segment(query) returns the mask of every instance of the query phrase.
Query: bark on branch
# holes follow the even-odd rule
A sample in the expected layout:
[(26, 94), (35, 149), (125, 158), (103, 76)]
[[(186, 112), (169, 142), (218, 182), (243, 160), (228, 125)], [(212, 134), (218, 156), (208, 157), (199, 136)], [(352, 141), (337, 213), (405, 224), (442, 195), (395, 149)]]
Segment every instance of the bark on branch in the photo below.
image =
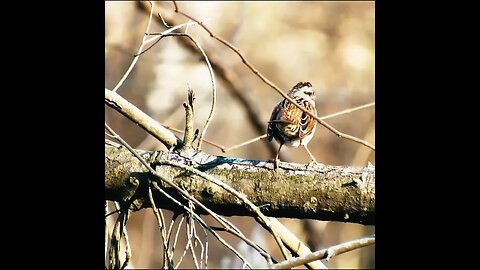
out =
[[(239, 199), (220, 187), (180, 168), (161, 164), (166, 160), (192, 166), (217, 178), (244, 194), (268, 216), (292, 218), (350, 222), (371, 225), (375, 225), (375, 167), (349, 167), (322, 165), (311, 165), (280, 162), (279, 168), (275, 170), (271, 161), (249, 160), (209, 155), (203, 152), (187, 151), (160, 152), (138, 151), (162, 176), (175, 182), (216, 213), (227, 216), (256, 216)], [(180, 201), (185, 202), (181, 195), (171, 187), (161, 182), (149, 173), (141, 163), (124, 147), (105, 143), (105, 195), (107, 200), (132, 203), (138, 209), (150, 206), (148, 195), (148, 179), (155, 179), (163, 189)], [(153, 192), (157, 207), (176, 211), (183, 211), (161, 194)]]
[(167, 129), (161, 125), (157, 122), (152, 120), (149, 116), (126, 100), (115, 92), (111, 90), (105, 88), (105, 104), (109, 106), (122, 114), (131, 120), (145, 130), (150, 134), (156, 138), (161, 142), (168, 148), (177, 147), (181, 147), (183, 144), (182, 140), (177, 137)]

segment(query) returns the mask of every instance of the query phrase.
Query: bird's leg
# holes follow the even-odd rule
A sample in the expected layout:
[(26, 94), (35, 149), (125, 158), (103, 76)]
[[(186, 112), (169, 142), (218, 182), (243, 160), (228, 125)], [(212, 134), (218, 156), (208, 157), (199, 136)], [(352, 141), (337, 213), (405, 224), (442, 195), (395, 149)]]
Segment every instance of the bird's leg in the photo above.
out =
[(273, 162), (274, 162), (274, 169), (278, 168), (279, 164), (279, 154), (281, 149), (283, 145), (284, 144), (280, 144), (279, 148), (278, 148), (276, 156)]

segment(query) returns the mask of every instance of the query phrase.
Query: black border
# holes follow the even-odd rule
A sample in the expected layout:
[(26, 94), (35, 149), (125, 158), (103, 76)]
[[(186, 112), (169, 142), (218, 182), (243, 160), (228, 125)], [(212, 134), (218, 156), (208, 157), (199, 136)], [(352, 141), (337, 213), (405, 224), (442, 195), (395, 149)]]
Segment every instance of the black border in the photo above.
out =
[[(13, 58), (11, 64), (4, 62), (4, 67), (9, 70), (5, 79), (12, 80), (11, 87), (4, 88), (4, 93), (12, 93), (8, 99), (3, 99), (4, 107), (8, 107), (5, 117), (4, 133), (13, 137), (3, 140), (5, 146), (14, 148), (4, 151), (14, 167), (4, 166), (5, 173), (13, 175), (4, 177), (4, 207), (8, 212), (3, 216), (8, 229), (4, 230), (4, 239), (12, 239), (11, 244), (3, 243), (8, 250), (21, 256), (5, 258), (19, 266), (40, 266), (93, 268), (100, 269), (104, 263), (104, 103), (104, 45), (105, 30), (104, 25), (105, 3), (101, 1), (82, 2), (58, 2), (18, 3), (13, 7), (5, 8), (4, 12), (12, 14), (3, 25), (8, 29), (3, 33), (9, 48), (3, 51), (6, 58)], [(10, 75), (13, 69), (16, 75)]]

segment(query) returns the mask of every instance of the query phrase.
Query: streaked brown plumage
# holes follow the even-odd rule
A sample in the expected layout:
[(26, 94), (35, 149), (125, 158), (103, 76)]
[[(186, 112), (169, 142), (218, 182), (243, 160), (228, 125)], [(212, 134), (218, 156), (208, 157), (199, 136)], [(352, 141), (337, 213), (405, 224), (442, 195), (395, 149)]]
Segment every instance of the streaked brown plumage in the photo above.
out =
[[(313, 136), (316, 128), (316, 120), (301, 110), (289, 101), (285, 99), (273, 109), (273, 111), (268, 126), (267, 134), (270, 143), (274, 138), (280, 145), (275, 158), (275, 167), (278, 167), (278, 156), (281, 148), (284, 144), (290, 147), (296, 147), (303, 145), (311, 157), (313, 162), (317, 162), (307, 147), (307, 145)], [(299, 82), (286, 94), (304, 108), (313, 114), (317, 115), (315, 104), (315, 92), (310, 82)]]

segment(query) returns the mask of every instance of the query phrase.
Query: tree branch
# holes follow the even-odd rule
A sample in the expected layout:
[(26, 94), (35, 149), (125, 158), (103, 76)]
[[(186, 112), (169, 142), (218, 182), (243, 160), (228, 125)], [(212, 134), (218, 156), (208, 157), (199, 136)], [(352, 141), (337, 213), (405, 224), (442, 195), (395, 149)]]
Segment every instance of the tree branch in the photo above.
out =
[(111, 107), (125, 116), (131, 120), (160, 141), (169, 149), (173, 147), (180, 147), (183, 145), (183, 141), (177, 137), (171, 132), (156, 121), (150, 118), (149, 116), (126, 100), (115, 92), (112, 91), (105, 88), (105, 104)]
[(151, 10), (149, 16), (149, 18), (146, 30), (145, 29), (145, 34), (142, 40), (142, 42), (139, 48), (137, 55), (135, 55), (134, 59), (125, 73), (121, 79), (117, 84), (112, 91), (115, 92), (121, 87), (123, 83), (131, 72), (133, 68), (136, 64), (139, 58), (139, 54), (143, 49), (143, 48), (146, 43), (146, 38), (151, 24), (154, 6), (152, 2), (148, 1)]
[[(278, 170), (273, 170), (273, 163), (266, 161), (231, 158), (209, 155), (202, 152), (160, 152), (138, 151), (152, 166), (166, 160), (191, 166), (209, 174), (244, 194), (256, 205), (260, 206), (263, 214), (274, 217), (301, 218), (347, 222), (371, 225), (375, 225), (375, 167), (371, 165), (363, 168), (321, 165), (311, 165), (281, 162)], [(105, 143), (105, 194), (107, 200), (118, 201), (132, 200), (137, 209), (151, 206), (148, 199), (148, 185), (144, 186), (152, 176), (126, 148)], [(257, 216), (235, 196), (222, 188), (180, 168), (169, 166), (156, 166), (157, 172), (164, 177), (174, 181), (210, 209), (218, 214), (228, 216), (236, 215), (245, 216)], [(154, 191), (154, 197), (158, 207), (182, 213), (181, 208), (167, 200), (158, 192)], [(163, 189), (181, 202), (185, 202), (184, 198), (170, 186), (164, 185)], [(137, 181), (141, 182), (138, 186), (130, 184)], [(202, 214), (201, 209), (196, 210)]]
[[(289, 230), (276, 218), (270, 218), (270, 223), (273, 228), (278, 231), (281, 236), (282, 240), (287, 248), (294, 254), (297, 256), (305, 256), (313, 252)], [(318, 260), (305, 263), (305, 266), (309, 269), (328, 269), (321, 261)]]
[[(143, 186), (152, 184), (155, 189), (168, 200), (174, 203), (179, 209), (183, 209), (185, 213), (191, 214), (207, 231), (209, 228), (193, 209), (180, 202), (171, 196), (157, 184), (156, 180), (161, 180), (163, 186), (166, 184), (171, 187), (184, 198), (186, 199), (189, 205), (193, 202), (227, 229), (231, 226), (232, 232), (264, 256), (268, 263), (272, 264), (272, 259), (270, 255), (264, 251), (254, 243), (249, 240), (235, 227), (218, 215), (194, 198), (184, 189), (178, 186), (170, 180), (165, 178), (152, 168), (142, 156), (140, 156), (140, 153), (144, 154), (144, 151), (137, 151), (129, 145), (105, 123), (105, 127), (112, 137), (120, 141), (125, 148), (142, 164), (147, 171), (157, 179), (145, 179), (138, 174), (129, 178), (128, 185), (138, 187), (143, 183)], [(130, 194), (123, 194), (122, 200), (132, 207), (138, 206), (138, 200), (134, 200), (134, 193)], [(241, 260), (247, 263), (241, 255), (226, 242), (217, 233), (212, 230), (212, 234), (223, 244), (233, 251)], [(117, 147), (121, 146), (109, 140), (105, 140), (105, 144), (111, 146)], [(175, 217), (180, 213), (180, 211), (173, 212)], [(136, 192), (137, 188), (132, 190)], [(121, 159), (126, 156), (122, 156)], [(146, 181), (150, 183), (145, 183)]]
[(271, 269), (288, 269), (316, 260), (324, 259), (328, 259), (332, 257), (355, 249), (374, 244), (375, 242), (375, 238), (374, 236), (368, 237), (351, 241), (314, 252), (305, 256), (290, 259), (280, 263), (273, 265)]
[(194, 130), (193, 126), (194, 110), (194, 105), (195, 95), (193, 90), (189, 86), (188, 91), (187, 98), (188, 102), (184, 102), (183, 105), (185, 110), (186, 116), (186, 120), (184, 136), (184, 142), (183, 149), (187, 149), (192, 147), (192, 143), (194, 139)]

